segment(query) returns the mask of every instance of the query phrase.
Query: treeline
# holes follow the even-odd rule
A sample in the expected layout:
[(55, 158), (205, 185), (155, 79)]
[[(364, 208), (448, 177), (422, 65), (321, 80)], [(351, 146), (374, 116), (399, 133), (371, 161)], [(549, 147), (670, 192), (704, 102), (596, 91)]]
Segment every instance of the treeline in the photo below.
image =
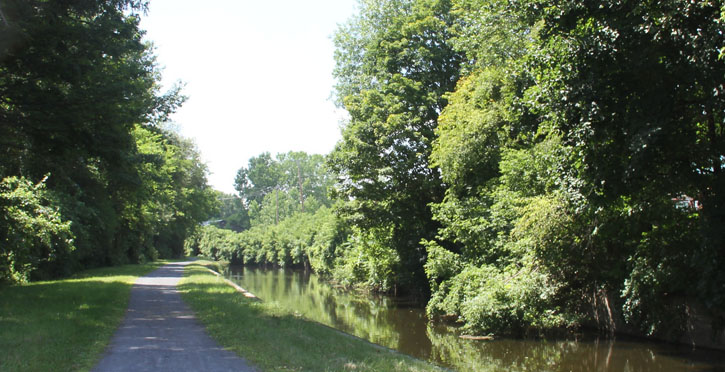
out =
[[(333, 186), (335, 179), (326, 167), (323, 155), (312, 155), (302, 152), (290, 152), (273, 156), (267, 152), (250, 159), (248, 166), (239, 169), (234, 185), (239, 195), (218, 194), (222, 205), (221, 212), (212, 220), (213, 224), (203, 227), (186, 242), (186, 249), (193, 254), (200, 254), (217, 259), (223, 259), (236, 263), (303, 267), (310, 268), (321, 274), (330, 274), (334, 268), (338, 253), (338, 246), (346, 240), (347, 234), (342, 220), (336, 217), (329, 192)], [(243, 216), (246, 223), (238, 224), (239, 216)], [(241, 225), (248, 227), (236, 229)]]
[[(336, 32), (336, 100), (351, 114), (342, 138), (324, 164), (336, 180), (320, 217), (286, 203), (296, 200), (293, 163), (288, 163), (288, 182), (283, 185), (253, 176), (257, 164), (270, 164), (269, 155), (257, 157), (241, 172), (236, 186), (259, 220), (237, 238), (225, 257), (252, 262), (309, 265), (336, 278), (365, 283), (380, 290), (395, 288), (429, 297), (428, 314), (457, 318), (473, 332), (520, 333), (589, 326), (610, 330), (622, 323), (650, 335), (682, 331), (691, 303), (703, 304), (716, 324), (722, 324), (725, 305), (724, 174), (725, 75), (723, 1), (609, 2), (489, 0), (362, 0), (357, 14)], [(324, 221), (325, 225), (309, 227), (308, 221)]]
[(142, 41), (138, 14), (146, 9), (146, 1), (128, 0), (56, 1), (11, 0), (0, 3), (0, 158), (0, 283), (14, 283), (66, 275), (83, 268), (143, 261), (182, 255), (185, 238), (214, 210), (217, 202), (206, 181), (206, 170), (193, 144), (167, 128), (168, 117), (184, 100), (177, 87), (164, 94), (159, 91), (159, 74), (150, 45)]
[[(336, 177), (327, 165), (328, 159), (321, 155), (313, 155), (302, 152), (291, 152), (275, 155), (264, 153), (250, 159), (248, 165), (239, 169), (235, 182), (237, 197), (219, 192), (220, 212), (186, 241), (186, 252), (242, 264), (306, 268), (346, 286), (361, 286), (367, 289), (384, 292), (411, 289), (401, 286), (403, 275), (400, 271), (400, 260), (393, 248), (380, 246), (375, 239), (375, 231), (366, 231), (339, 215), (346, 205), (336, 193)], [(239, 225), (239, 219), (249, 221)], [(247, 223), (249, 227), (238, 229)]]

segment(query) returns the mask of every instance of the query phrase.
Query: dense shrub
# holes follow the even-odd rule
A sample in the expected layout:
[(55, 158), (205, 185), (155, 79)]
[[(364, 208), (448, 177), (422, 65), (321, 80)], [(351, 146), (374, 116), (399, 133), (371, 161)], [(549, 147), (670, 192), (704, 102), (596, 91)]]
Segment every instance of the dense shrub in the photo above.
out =
[(70, 228), (71, 222), (62, 218), (56, 201), (47, 190), (44, 183), (45, 179), (36, 184), (25, 178), (8, 177), (0, 181), (0, 248), (0, 283), (20, 283), (28, 281), (36, 273), (41, 266), (50, 266), (61, 257), (65, 256), (74, 249), (73, 240), (73, 235)]

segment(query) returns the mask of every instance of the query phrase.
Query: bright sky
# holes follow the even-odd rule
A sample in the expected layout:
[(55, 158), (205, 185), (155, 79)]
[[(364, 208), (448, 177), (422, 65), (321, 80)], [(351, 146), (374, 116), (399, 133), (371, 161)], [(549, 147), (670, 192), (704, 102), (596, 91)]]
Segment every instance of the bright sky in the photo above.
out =
[(205, 0), (151, 0), (148, 14), (142, 18), (141, 28), (147, 30), (146, 39), (154, 43), (159, 64), (163, 69), (163, 82), (166, 89), (179, 80), (187, 84), (182, 92), (190, 98), (171, 119), (179, 125), (181, 134), (194, 140), (210, 170), (209, 182), (216, 189), (233, 194), (233, 177), (239, 168), (247, 165), (250, 158), (266, 151), (274, 154), (291, 151), (325, 154), (330, 152), (340, 137), (339, 125), (345, 116), (344, 111), (336, 109), (330, 98), (334, 81), (331, 74), (334, 66), (332, 36), (338, 25), (346, 21), (356, 10), (356, 0)]

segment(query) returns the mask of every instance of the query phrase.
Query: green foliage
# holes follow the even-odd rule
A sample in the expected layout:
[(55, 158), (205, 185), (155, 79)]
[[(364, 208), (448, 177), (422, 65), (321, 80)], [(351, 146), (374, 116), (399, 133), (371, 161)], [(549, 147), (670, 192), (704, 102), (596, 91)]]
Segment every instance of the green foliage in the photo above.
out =
[[(359, 13), (336, 32), (336, 100), (351, 114), (340, 141), (326, 161), (337, 182), (333, 190), (338, 202), (331, 213), (331, 202), (306, 190), (329, 190), (330, 182), (308, 187), (302, 154), (260, 155), (239, 171), (237, 187), (248, 208), (252, 228), (217, 245), (219, 257), (251, 263), (310, 266), (346, 285), (362, 284), (383, 291), (400, 287), (422, 294), (432, 290), (428, 314), (458, 317), (470, 332), (529, 333), (544, 329), (591, 324), (597, 326), (597, 295), (618, 294), (609, 304), (621, 318), (612, 321), (628, 323), (651, 335), (671, 333), (684, 316), (682, 304), (690, 300), (703, 302), (716, 312), (725, 302), (723, 264), (723, 145), (722, 60), (722, 4), (714, 1), (592, 4), (573, 1), (425, 0), (361, 0)], [(677, 207), (676, 198), (697, 198), (698, 208)]]
[[(722, 1), (617, 2), (466, 0), (361, 0), (358, 13), (335, 33), (335, 99), (350, 115), (339, 143), (325, 160), (301, 153), (261, 154), (239, 171), (236, 185), (251, 221), (251, 228), (238, 235), (205, 228), (196, 249), (215, 257), (247, 263), (308, 266), (346, 285), (360, 284), (383, 291), (400, 288), (419, 294), (431, 293), (428, 314), (451, 316), (466, 324), (468, 332), (528, 334), (559, 327), (598, 326), (599, 298), (606, 295), (614, 322), (629, 324), (650, 335), (674, 335), (686, 316), (684, 303), (702, 302), (719, 318), (725, 301), (724, 205), (725, 161), (722, 38)], [(335, 203), (326, 196), (331, 187)]]
[(463, 188), (483, 184), (488, 180), (498, 175), (498, 165), (501, 155), (501, 147), (506, 141), (506, 126), (510, 121), (506, 112), (506, 104), (504, 96), (510, 95), (506, 86), (504, 71), (499, 69), (487, 69), (461, 79), (455, 93), (449, 94), (449, 102), (439, 119), (440, 123), (436, 132), (438, 136), (434, 142), (431, 158), (434, 165), (442, 168), (443, 180), (453, 188)]
[[(158, 82), (160, 77), (150, 46), (142, 41), (143, 31), (139, 29), (139, 13), (146, 9), (146, 1), (126, 0), (17, 1), (11, 0), (2, 3), (4, 21), (0, 28), (0, 155), (0, 174), (9, 203), (0, 216), (0, 228), (12, 242), (3, 243), (2, 273), (14, 272), (12, 281), (35, 277), (61, 276), (86, 267), (148, 261), (160, 257), (175, 257), (183, 254), (183, 241), (199, 222), (206, 219), (214, 206), (213, 196), (206, 183), (206, 169), (192, 143), (163, 127), (168, 117), (184, 100), (177, 87), (160, 94)], [(42, 186), (9, 186), (40, 179), (51, 173)]]
[(331, 211), (331, 201), (327, 195), (334, 179), (324, 165), (324, 156), (301, 152), (290, 152), (271, 157), (267, 152), (251, 159), (248, 166), (239, 170), (235, 185), (240, 194), (241, 205), (235, 209), (248, 216), (250, 227), (238, 233), (220, 229), (213, 226), (205, 226), (185, 244), (188, 252), (197, 253), (216, 259), (222, 259), (240, 263), (286, 266), (292, 265), (310, 267), (321, 274), (330, 273), (337, 255), (336, 248), (344, 240), (345, 230)]
[(569, 326), (568, 319), (557, 307), (557, 299), (558, 286), (531, 261), (526, 260), (517, 265), (512, 265), (501, 269), (488, 265), (478, 267), (469, 266), (442, 285), (429, 301), (427, 309), (430, 315), (459, 315), (459, 321), (465, 323), (465, 329), (474, 332), (482, 330), (490, 332), (525, 334), (531, 329), (536, 330), (557, 328)]
[(305, 227), (304, 234), (299, 235), (304, 238), (299, 240), (300, 243), (306, 242), (307, 245), (300, 244), (296, 245), (305, 253), (311, 269), (317, 273), (323, 275), (331, 275), (339, 255), (341, 255), (341, 247), (348, 238), (349, 232), (343, 221), (336, 217), (331, 208), (320, 208), (312, 218), (301, 216), (298, 221), (291, 221), (290, 226), (300, 225), (303, 222)]
[[(723, 23), (725, 20), (725, 3), (724, 3), (722, 4), (721, 5), (721, 15), (719, 20), (718, 21), (718, 22)], [(725, 58), (725, 46), (722, 46), (720, 50), (720, 54), (719, 58), (722, 59), (724, 56)]]
[(394, 289), (400, 280), (401, 270), (400, 258), (390, 242), (392, 233), (391, 229), (374, 229), (363, 232), (359, 231), (353, 231), (346, 242), (341, 247), (342, 254), (336, 261), (332, 276), (334, 280), (345, 286), (359, 286), (381, 292), (388, 292)]
[(460, 255), (440, 247), (436, 242), (425, 241), (427, 253), (427, 260), (424, 267), (427, 276), (430, 282), (430, 287), (433, 293), (438, 292), (442, 283), (454, 277), (462, 270), (463, 266)]
[(215, 225), (224, 228), (239, 232), (247, 229), (251, 227), (249, 215), (249, 211), (245, 208), (243, 200), (238, 195), (227, 194), (220, 191), (214, 191), (216, 198), (219, 203), (219, 208), (218, 212), (210, 217), (210, 221)]
[(333, 181), (332, 176), (324, 164), (325, 156), (301, 152), (280, 153), (273, 159), (269, 153), (264, 153), (250, 159), (248, 167), (239, 168), (235, 181), (235, 187), (244, 202), (251, 226), (267, 225), (276, 224), (280, 221), (299, 212), (309, 212), (313, 213), (323, 206), (329, 207), (331, 203), (328, 193)]
[(284, 219), (277, 224), (259, 225), (239, 233), (213, 226), (205, 226), (199, 229), (186, 243), (187, 252), (201, 255), (214, 259), (220, 259), (237, 263), (267, 265), (308, 267), (323, 275), (332, 273), (340, 253), (338, 249), (347, 238), (347, 232), (339, 219), (333, 214), (331, 209), (323, 206), (314, 213), (297, 213)]
[[(448, 197), (438, 212), (462, 209), (468, 214), (473, 214), (475, 219), (447, 223), (443, 233), (463, 244), (461, 255), (450, 251), (433, 242), (428, 242), (428, 255), (425, 267), (433, 293), (427, 309), (430, 316), (455, 316), (471, 332), (490, 332), (522, 335), (533, 331), (575, 326), (577, 317), (571, 310), (562, 307), (567, 303), (561, 272), (573, 269), (555, 258), (571, 252), (556, 251), (568, 245), (567, 224), (571, 222), (562, 206), (563, 202), (557, 195), (529, 197), (508, 189), (504, 183), (498, 189), (490, 193), (491, 202), (485, 209), (485, 214), (480, 214), (464, 206), (451, 206), (452, 200)], [(510, 174), (503, 168), (501, 179), (506, 179)]]
[(504, 66), (525, 56), (528, 46), (534, 39), (535, 35), (529, 22), (525, 19), (525, 15), (519, 11), (517, 1), (501, 0), (454, 0), (452, 14), (456, 17), (451, 27), (451, 42), (455, 49), (464, 53), (472, 66), (464, 66), (484, 68), (494, 66)]
[(382, 292), (393, 291), (398, 283), (401, 270), (400, 259), (396, 251), (390, 248), (391, 230), (380, 229), (370, 233), (347, 229), (345, 223), (329, 208), (323, 206), (314, 213), (297, 213), (285, 218), (276, 225), (272, 223), (254, 226), (248, 230), (238, 233), (212, 226), (203, 226), (187, 243), (187, 251), (211, 258), (252, 265), (270, 265), (280, 267), (303, 267), (308, 268), (345, 286), (357, 286)]
[(625, 320), (641, 329), (644, 334), (666, 336), (668, 332), (681, 333), (685, 331), (684, 325), (687, 320), (687, 299), (692, 296), (691, 285), (697, 282), (699, 265), (693, 260), (691, 245), (693, 241), (697, 241), (698, 224), (697, 216), (661, 206), (657, 223), (652, 225), (651, 230), (642, 233), (635, 249), (627, 260), (628, 277), (624, 281), (621, 297), (625, 299), (622, 309)]
[(343, 138), (329, 157), (328, 164), (339, 177), (336, 191), (341, 198), (348, 201), (338, 211), (366, 237), (374, 231), (393, 229), (376, 244), (386, 244), (388, 249), (395, 250), (400, 262), (397, 278), (400, 286), (416, 292), (426, 292), (423, 266), (425, 250), (419, 243), (421, 239), (432, 239), (438, 226), (432, 219), (428, 204), (442, 200), (443, 189), (438, 170), (429, 166), (429, 157), (439, 112), (446, 104), (445, 93), (453, 89), (457, 80), (462, 56), (453, 50), (448, 41), (450, 36), (448, 28), (453, 20), (450, 1), (408, 0), (404, 1), (374, 0), (361, 2), (360, 14), (340, 27), (335, 36), (336, 52), (335, 76), (339, 80), (335, 88), (337, 101), (350, 113), (350, 120), (343, 129)]
[(279, 168), (276, 162), (269, 153), (263, 153), (256, 157), (252, 157), (249, 161), (248, 167), (243, 167), (238, 170), (235, 180), (235, 189), (239, 192), (241, 197), (248, 203), (254, 201), (258, 203), (268, 194), (278, 187), (281, 177)]
[(0, 283), (23, 283), (28, 281), (33, 273), (41, 266), (50, 264), (54, 261), (69, 254), (74, 248), (73, 243), (73, 236), (70, 228), (71, 222), (63, 220), (56, 202), (47, 191), (45, 185), (45, 178), (35, 185), (25, 178), (7, 177), (0, 182), (0, 215), (2, 219), (0, 226)]
[(184, 252), (183, 245), (186, 238), (196, 227), (199, 222), (207, 219), (217, 205), (216, 195), (206, 183), (206, 167), (201, 163), (200, 156), (192, 143), (172, 132), (136, 125), (133, 132), (138, 148), (138, 155), (141, 160), (139, 172), (143, 187), (139, 192), (138, 201), (142, 203), (139, 209), (129, 206), (125, 209), (130, 214), (126, 218), (136, 224), (132, 230), (136, 233), (146, 233), (148, 238), (146, 242), (146, 252), (137, 253), (144, 257), (153, 259), (159, 256), (166, 258), (182, 256)]
[[(658, 298), (668, 298), (675, 283), (699, 289), (697, 298), (714, 309), (722, 308), (722, 275), (717, 274), (723, 262), (723, 157), (725, 153), (722, 127), (724, 123), (721, 78), (725, 72), (725, 64), (718, 55), (724, 25), (718, 21), (722, 5), (715, 2), (668, 1), (656, 3), (606, 4), (597, 8), (568, 1), (565, 6), (543, 8), (542, 47), (532, 59), (532, 69), (540, 78), (539, 100), (532, 103), (540, 113), (546, 111), (568, 147), (578, 184), (569, 183), (586, 201), (578, 206), (577, 220), (587, 227), (577, 234), (582, 246), (593, 252), (587, 272), (613, 289), (622, 288), (627, 318), (648, 329), (647, 333), (657, 333), (659, 319), (667, 317), (667, 306), (659, 306)], [(695, 197), (703, 209), (676, 211), (672, 199), (684, 195)], [(606, 269), (594, 267), (613, 261), (607, 257), (615, 257), (630, 264), (626, 267), (615, 264)], [(667, 253), (660, 256), (652, 252), (657, 250)], [(698, 267), (693, 276), (693, 264)]]
[(560, 174), (558, 173), (564, 165), (566, 151), (561, 143), (561, 139), (557, 136), (551, 135), (529, 147), (519, 149), (507, 148), (503, 150), (499, 165), (501, 172), (501, 184), (507, 189), (526, 197), (549, 194), (559, 189), (558, 185)]
[[(471, 330), (519, 333), (528, 329), (575, 324), (593, 317), (590, 292), (622, 293), (612, 304), (624, 315), (618, 320), (641, 328), (645, 334), (667, 334), (682, 325), (685, 298), (693, 298), (692, 288), (700, 288), (695, 299), (720, 309), (723, 278), (713, 267), (722, 265), (722, 195), (723, 158), (721, 82), (725, 67), (718, 55), (722, 42), (721, 4), (711, 2), (611, 3), (593, 5), (575, 1), (511, 2), (461, 0), (454, 5), (453, 45), (470, 59), (468, 75), (460, 80), (441, 115), (430, 159), (440, 170), (447, 187), (445, 200), (433, 205), (434, 217), (443, 225), (436, 240), (427, 240), (428, 254), (426, 272), (434, 292), (428, 308), (431, 314), (457, 315)], [(677, 208), (673, 198), (695, 196), (703, 209)], [(462, 268), (458, 276), (445, 269), (450, 266)]]
[(203, 256), (216, 260), (223, 258), (228, 259), (228, 256), (235, 247), (234, 243), (234, 239), (237, 234), (232, 231), (218, 228), (214, 226), (204, 226), (197, 231), (193, 238), (194, 242), (194, 250)]

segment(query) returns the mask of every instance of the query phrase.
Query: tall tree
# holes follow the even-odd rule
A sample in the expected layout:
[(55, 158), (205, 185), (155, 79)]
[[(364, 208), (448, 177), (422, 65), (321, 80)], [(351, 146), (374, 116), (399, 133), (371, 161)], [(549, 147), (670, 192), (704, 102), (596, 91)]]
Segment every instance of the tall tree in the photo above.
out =
[[(725, 221), (723, 162), (725, 158), (725, 109), (724, 92), (725, 61), (719, 56), (723, 43), (722, 1), (673, 1), (658, 2), (625, 2), (583, 3), (572, 1), (545, 1), (538, 9), (543, 20), (542, 51), (533, 61), (541, 89), (538, 107), (550, 115), (554, 126), (563, 133), (565, 143), (571, 147), (580, 181), (578, 189), (588, 204), (593, 231), (599, 232), (602, 257), (618, 257), (629, 262), (625, 290), (629, 307), (649, 307), (644, 313), (657, 311), (658, 296), (685, 294), (697, 282), (703, 300), (718, 309), (725, 303), (722, 287), (725, 277), (720, 269), (725, 262), (725, 243), (722, 238)], [(675, 210), (671, 199), (691, 196), (703, 204), (701, 210)]]
[(281, 176), (276, 162), (268, 151), (250, 159), (247, 167), (243, 167), (238, 170), (235, 179), (235, 188), (247, 204), (252, 202), (261, 203), (265, 196), (274, 190), (279, 186)]
[[(182, 255), (184, 241), (194, 230), (199, 222), (207, 220), (218, 205), (215, 193), (207, 184), (206, 176), (207, 168), (201, 161), (200, 156), (193, 143), (173, 132), (161, 129), (136, 125), (133, 132), (138, 148), (139, 175), (141, 179), (141, 191), (136, 194), (135, 203), (128, 203), (124, 212), (124, 220), (137, 222), (128, 231), (130, 235), (146, 234), (148, 237), (145, 242), (147, 252), (140, 253), (152, 258), (159, 257), (178, 257)], [(127, 236), (124, 240), (134, 240), (133, 236)], [(132, 246), (131, 251), (137, 249)]]
[(350, 114), (350, 119), (343, 131), (343, 138), (330, 156), (329, 165), (340, 177), (337, 188), (340, 195), (348, 202), (342, 210), (353, 224), (361, 228), (387, 232), (391, 236), (379, 237), (378, 243), (395, 250), (400, 257), (399, 280), (406, 287), (426, 290), (422, 266), (426, 253), (420, 244), (421, 238), (433, 238), (437, 225), (432, 221), (429, 203), (441, 201), (444, 191), (438, 169), (429, 167), (429, 156), (439, 113), (446, 104), (445, 93), (453, 90), (458, 77), (462, 55), (454, 51), (449, 42), (449, 27), (453, 22), (450, 0), (369, 0), (360, 2), (360, 14), (341, 27), (335, 35), (336, 51), (337, 100)]
[[(139, 154), (133, 131), (136, 125), (158, 127), (183, 100), (177, 87), (165, 94), (159, 94), (159, 76), (149, 44), (142, 42), (143, 31), (139, 29), (139, 14), (146, 9), (146, 0), (72, 0), (68, 1), (8, 0), (0, 4), (4, 18), (0, 25), (0, 175), (4, 179), (16, 177), (36, 185), (42, 178), (51, 198), (40, 198), (54, 204), (64, 221), (70, 221), (76, 250), (55, 261), (55, 266), (45, 268), (46, 272), (56, 276), (84, 266), (137, 261), (140, 257), (131, 239), (139, 226), (137, 212), (140, 205), (147, 201), (143, 154)], [(205, 185), (204, 166), (188, 166), (187, 161), (198, 163), (189, 144), (177, 139), (175, 147), (178, 155), (170, 157), (185, 174), (171, 177), (170, 182), (180, 182), (177, 187), (187, 181), (184, 177), (195, 179), (185, 184)], [(177, 222), (187, 227), (200, 216), (191, 207), (177, 205), (172, 208), (187, 214)], [(180, 203), (195, 203), (194, 192), (174, 201)], [(165, 136), (164, 141), (173, 141), (173, 136)]]
[[(672, 321), (686, 318), (681, 300), (696, 297), (716, 310), (722, 306), (722, 255), (722, 191), (723, 127), (722, 78), (725, 66), (719, 56), (723, 41), (722, 2), (705, 1), (623, 2), (459, 0), (455, 5), (464, 12), (454, 29), (454, 43), (473, 61), (470, 75), (462, 79), (441, 116), (432, 159), (440, 167), (448, 187), (445, 202), (435, 205), (435, 217), (443, 223), (440, 235), (459, 244), (450, 250), (428, 241), (429, 259), (425, 267), (435, 293), (429, 305), (430, 312), (454, 314), (479, 331), (522, 332), (533, 327), (570, 325), (590, 321), (611, 331), (618, 321), (626, 321), (651, 335), (681, 326)], [(673, 199), (695, 196), (702, 208), (677, 207)], [(619, 309), (625, 318), (614, 319)]]
[(330, 207), (331, 202), (328, 196), (328, 192), (334, 180), (325, 166), (325, 156), (292, 151), (278, 154), (273, 158), (269, 153), (264, 153), (250, 159), (248, 167), (243, 167), (238, 171), (235, 186), (246, 203), (250, 216), (252, 225), (277, 222), (297, 212), (304, 212), (313, 213), (322, 206)]

